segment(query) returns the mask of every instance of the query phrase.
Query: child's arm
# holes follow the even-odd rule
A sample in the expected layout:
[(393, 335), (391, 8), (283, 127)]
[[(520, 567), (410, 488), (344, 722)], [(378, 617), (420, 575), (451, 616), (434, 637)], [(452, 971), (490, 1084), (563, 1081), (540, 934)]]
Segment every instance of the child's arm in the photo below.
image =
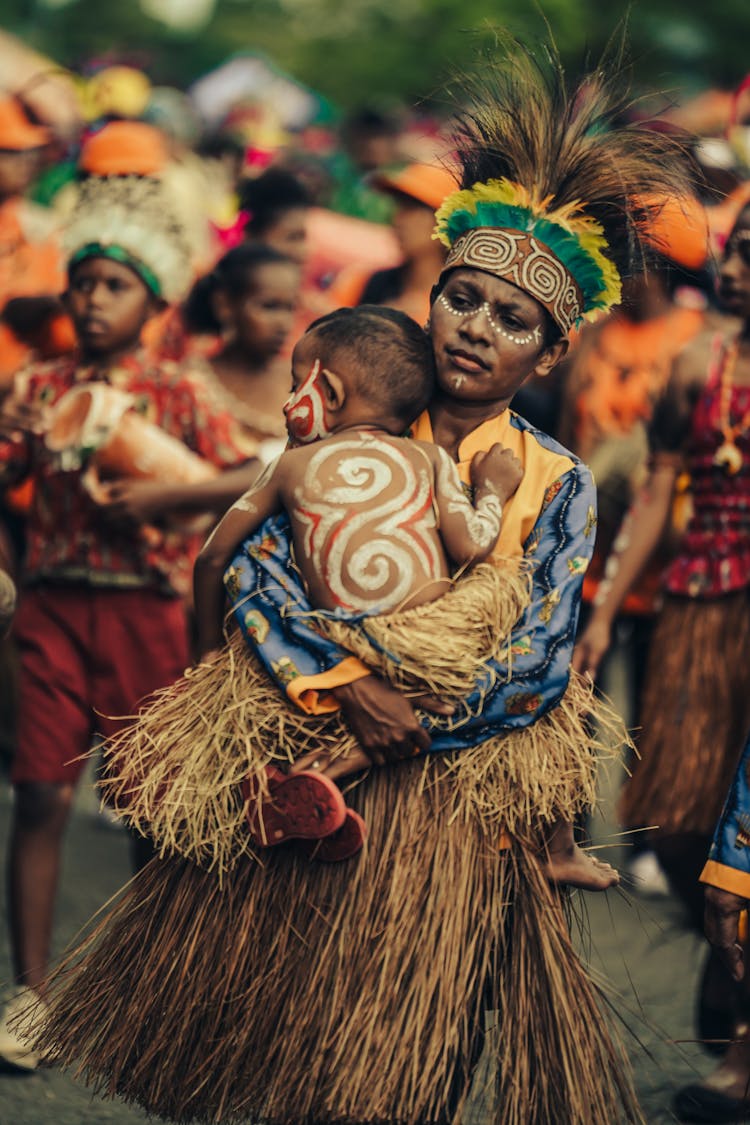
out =
[(240, 543), (255, 531), (270, 516), (278, 512), (282, 506), (280, 483), (283, 477), (282, 464), (285, 454), (267, 467), (253, 486), (238, 499), (222, 518), (204, 545), (196, 561), (194, 572), (194, 599), (198, 638), (198, 654), (200, 660), (221, 647), (223, 640), (223, 610), (224, 598), (223, 573)]
[(470, 566), (487, 558), (496, 545), (501, 526), (502, 507), (515, 492), (523, 476), (523, 468), (512, 452), (496, 443), (488, 452), (477, 454), (472, 461), (471, 474), (474, 496), (473, 505), (465, 492), (454, 463), (446, 451), (437, 446), (432, 447), (436, 461), (436, 495), (440, 536), (446, 551), (453, 562), (460, 566)]

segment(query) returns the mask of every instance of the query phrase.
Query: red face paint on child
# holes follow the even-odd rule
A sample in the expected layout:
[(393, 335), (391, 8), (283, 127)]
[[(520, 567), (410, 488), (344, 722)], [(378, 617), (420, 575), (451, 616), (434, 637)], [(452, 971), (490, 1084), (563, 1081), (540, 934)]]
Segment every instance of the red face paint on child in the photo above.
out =
[(326, 413), (324, 394), (320, 383), (321, 361), (316, 359), (303, 382), (290, 396), (284, 407), (287, 429), (291, 442), (296, 445), (310, 444), (327, 436), (331, 431)]

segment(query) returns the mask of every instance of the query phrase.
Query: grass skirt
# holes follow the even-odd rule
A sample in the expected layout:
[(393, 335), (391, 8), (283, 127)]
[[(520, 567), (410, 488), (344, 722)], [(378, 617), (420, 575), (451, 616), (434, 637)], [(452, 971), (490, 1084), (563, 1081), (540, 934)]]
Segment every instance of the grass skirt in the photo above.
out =
[(661, 835), (691, 832), (712, 836), (750, 726), (750, 693), (748, 689), (747, 663), (750, 650), (750, 591), (746, 590), (712, 599), (666, 598), (651, 640), (641, 716), (640, 757), (622, 795), (621, 814), (625, 826), (657, 826)]
[(496, 1105), (487, 1125), (611, 1125), (641, 1120), (619, 1048), (599, 1010), (595, 988), (574, 953), (559, 895), (548, 885), (534, 850), (517, 842), (503, 851), (477, 818), (450, 821), (461, 780), (442, 755), (375, 772), (349, 796), (371, 827), (361, 855), (346, 864), (316, 864), (290, 845), (270, 850), (261, 864), (243, 856), (225, 881), (178, 856), (152, 862), (134, 880), (50, 981), (50, 1010), (40, 1039), (46, 1054), (72, 1068), (100, 1091), (138, 1104), (151, 1113), (175, 1122), (249, 1122), (267, 1125), (459, 1125), (486, 1007), (499, 1013), (488, 1035), (496, 1074)]
[[(242, 779), (254, 775), (260, 795), (266, 792), (265, 768), (269, 763), (288, 764), (309, 750), (339, 755), (355, 748), (356, 743), (340, 715), (308, 716), (282, 696), (239, 634), (235, 632), (217, 660), (194, 668), (176, 684), (155, 694), (134, 723), (106, 745), (107, 778), (103, 786), (107, 802), (134, 828), (151, 837), (162, 855), (177, 853), (224, 876), (242, 856), (253, 855), (241, 789)], [(626, 737), (621, 722), (582, 677), (573, 674), (561, 703), (550, 713), (521, 730), (505, 733), (445, 758), (445, 768), (455, 777), (445, 817), (465, 824), (478, 817), (485, 831), (498, 839), (504, 828), (515, 834), (562, 816), (571, 821), (595, 803), (597, 766)], [(492, 657), (513, 667), (508, 637), (529, 601), (529, 583), (525, 574), (484, 564), (456, 583), (444, 597), (407, 612), (365, 620), (360, 628), (321, 617), (320, 627), (407, 694), (433, 691), (457, 705), (457, 718), (434, 725), (459, 727), (469, 716), (464, 702)], [(596, 714), (597, 739), (592, 736), (589, 714)]]

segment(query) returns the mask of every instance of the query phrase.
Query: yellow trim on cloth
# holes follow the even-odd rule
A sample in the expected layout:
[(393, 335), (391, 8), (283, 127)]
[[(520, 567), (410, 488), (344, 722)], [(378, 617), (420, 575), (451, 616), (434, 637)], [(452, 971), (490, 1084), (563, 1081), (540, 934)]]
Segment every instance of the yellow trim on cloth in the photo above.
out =
[(298, 676), (288, 684), (286, 689), (288, 698), (309, 715), (318, 715), (336, 712), (339, 708), (339, 704), (331, 692), (333, 688), (354, 682), (371, 674), (371, 670), (354, 656), (345, 659), (329, 671), (312, 676)]
[[(533, 432), (521, 430), (512, 425), (512, 411), (506, 410), (502, 414), (490, 418), (468, 434), (459, 446), (458, 473), (464, 483), (470, 483), (470, 464), (475, 453), (489, 450), (493, 444), (499, 443), (512, 451), (524, 467), (524, 476), (515, 494), (503, 506), (502, 526), (498, 542), (491, 555), (502, 559), (523, 557), (523, 546), (539, 516), (546, 489), (575, 465), (571, 458), (548, 450), (541, 446)], [(428, 412), (424, 412), (412, 427), (412, 436), (420, 441), (435, 442)]]
[(714, 860), (708, 860), (701, 873), (699, 881), (713, 886), (746, 899), (750, 900), (750, 873), (743, 872)]

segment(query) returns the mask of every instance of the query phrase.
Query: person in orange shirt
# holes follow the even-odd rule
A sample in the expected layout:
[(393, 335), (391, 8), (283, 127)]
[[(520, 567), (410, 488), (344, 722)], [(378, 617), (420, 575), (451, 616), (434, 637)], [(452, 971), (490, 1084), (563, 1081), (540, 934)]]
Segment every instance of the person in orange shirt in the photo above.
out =
[(455, 180), (445, 168), (421, 163), (411, 163), (404, 166), (382, 170), (371, 177), (371, 184), (390, 196), (395, 204), (392, 224), (402, 255), (401, 263), (391, 268), (378, 270), (369, 276), (349, 271), (330, 288), (329, 296), (334, 303), (342, 305), (372, 304), (385, 305), (405, 312), (420, 323), (424, 323), (429, 315), (431, 289), (444, 264), (445, 256), (444, 247), (433, 237), (434, 212), (448, 194), (456, 188)]

